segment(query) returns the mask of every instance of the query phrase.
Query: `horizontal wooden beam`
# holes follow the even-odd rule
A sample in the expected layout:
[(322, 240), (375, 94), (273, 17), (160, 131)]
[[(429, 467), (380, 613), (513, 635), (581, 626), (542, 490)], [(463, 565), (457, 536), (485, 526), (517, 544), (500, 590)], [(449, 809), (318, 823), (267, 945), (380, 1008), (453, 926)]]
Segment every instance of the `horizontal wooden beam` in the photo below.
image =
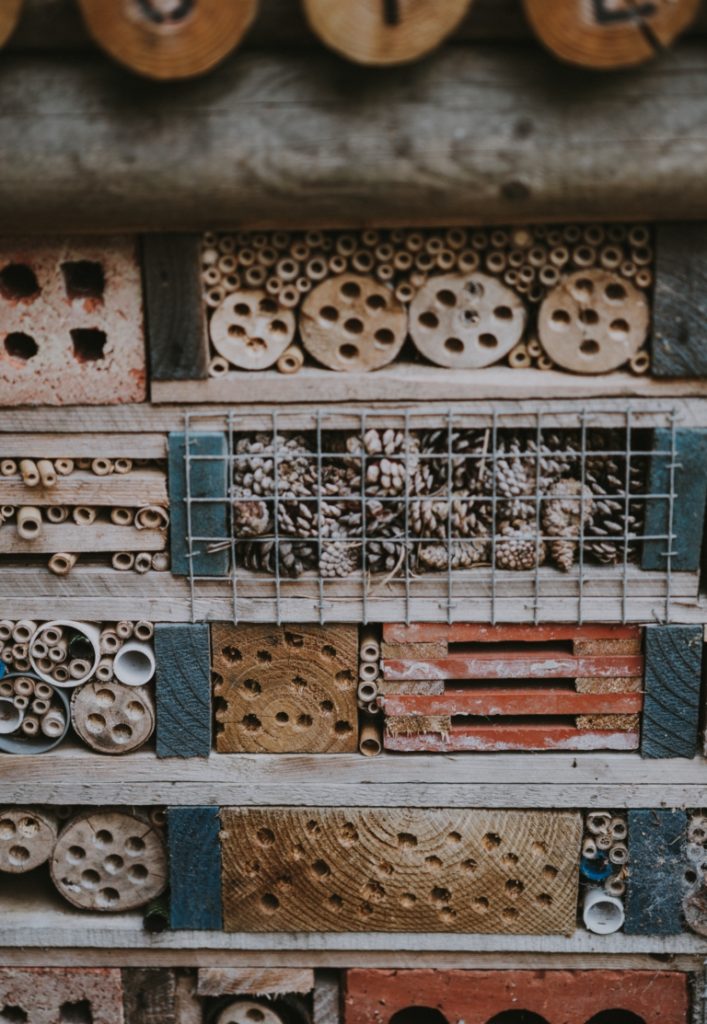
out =
[(85, 471), (77, 471), (65, 477), (59, 477), (53, 488), (27, 487), (20, 477), (0, 477), (0, 504), (45, 506), (52, 505), (73, 505), (108, 506), (122, 505), (134, 507), (151, 504), (166, 506), (168, 502), (166, 477), (164, 473), (150, 469), (137, 469), (130, 473), (101, 476)]
[(165, 89), (128, 76), (103, 57), (70, 60), (5, 55), (0, 66), (0, 103), (3, 152), (0, 197), (5, 232), (199, 230), (209, 227), (393, 225), (579, 219), (707, 219), (707, 136), (707, 68), (701, 44), (691, 41), (640, 70), (604, 77), (573, 71), (549, 59), (539, 47), (450, 47), (415, 65), (380, 72), (347, 65), (326, 52), (278, 55), (245, 52), (202, 80)]
[(72, 552), (87, 553), (130, 551), (154, 552), (164, 550), (167, 545), (166, 531), (148, 529), (138, 530), (132, 526), (121, 526), (110, 523), (96, 523), (89, 525), (78, 525), (68, 522), (61, 524), (43, 523), (40, 535), (35, 539), (28, 540), (19, 537), (14, 524), (5, 525), (0, 531), (0, 554)]

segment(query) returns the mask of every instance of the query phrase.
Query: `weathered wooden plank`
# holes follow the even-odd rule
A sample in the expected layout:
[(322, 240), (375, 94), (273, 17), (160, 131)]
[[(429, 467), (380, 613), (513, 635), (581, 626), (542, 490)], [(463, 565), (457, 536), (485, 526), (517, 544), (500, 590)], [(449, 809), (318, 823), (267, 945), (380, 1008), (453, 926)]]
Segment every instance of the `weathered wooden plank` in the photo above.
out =
[(142, 244), (143, 272), (145, 295), (146, 322), (152, 380), (204, 379), (208, 374), (208, 339), (200, 273), (200, 236), (187, 234), (155, 234), (143, 236)]
[[(185, 89), (149, 90), (101, 57), (70, 61), (4, 56), (0, 73), (4, 152), (23, 156), (3, 162), (0, 189), (6, 232), (134, 230), (198, 231), (210, 226), (300, 226), (527, 221), (546, 218), (567, 219), (707, 217), (704, 183), (707, 155), (703, 126), (707, 112), (707, 73), (699, 44), (685, 43), (654, 64), (611, 81), (611, 89), (590, 88), (552, 61), (537, 46), (527, 50), (486, 46), (470, 55), (463, 47), (449, 47), (420, 63), (379, 74), (348, 67), (327, 53), (290, 55), (245, 52)], [(199, 146), (185, 125), (199, 123)], [(616, 108), (631, 109), (630, 121), (615, 117)], [(130, 168), (131, 188), (124, 190), (126, 168)], [(464, 132), (459, 132), (459, 112), (464, 110)], [(210, 173), (227, 166), (229, 174)]]
[(161, 551), (167, 547), (167, 531), (143, 529), (139, 530), (132, 526), (121, 526), (100, 522), (89, 525), (77, 525), (69, 522), (62, 524), (43, 523), (40, 535), (36, 539), (28, 540), (19, 537), (14, 521), (4, 525), (0, 533), (0, 554), (72, 552)]
[[(670, 566), (671, 571), (697, 570), (700, 566), (701, 551), (707, 502), (707, 474), (703, 471), (707, 460), (707, 431), (678, 429), (673, 432), (667, 429), (656, 429), (654, 433), (654, 443), (645, 506), (644, 535), (649, 538), (643, 542), (641, 565), (644, 570), (666, 569)], [(671, 513), (669, 495), (674, 491), (675, 496)], [(670, 545), (667, 539), (671, 532), (674, 537)], [(650, 495), (665, 495), (651, 498)]]
[(388, 622), (383, 625), (383, 638), (385, 642), (405, 644), (445, 641), (449, 643), (481, 642), (485, 643), (500, 642), (539, 642), (567, 640), (578, 638), (592, 639), (631, 638), (640, 637), (640, 627), (629, 625), (599, 624), (582, 625), (557, 623), (545, 623), (536, 625), (511, 623), (494, 625), (473, 622), (437, 623), (417, 623), (409, 624)]
[(415, 751), (433, 753), (459, 752), (526, 751), (583, 751), (606, 750), (627, 751), (639, 749), (639, 734), (635, 732), (605, 730), (579, 729), (571, 726), (535, 725), (531, 723), (520, 725), (455, 725), (446, 733), (426, 733), (410, 735), (391, 733), (386, 729), (384, 733), (384, 749), (391, 751)]
[(667, 935), (678, 934), (683, 930), (682, 915), (683, 846), (686, 839), (687, 814), (682, 810), (656, 809), (633, 809), (628, 811), (628, 839), (630, 854), (629, 878), (625, 903), (626, 914), (624, 930), (627, 935)]
[(640, 713), (643, 701), (642, 693), (583, 693), (537, 688), (520, 689), (447, 691), (441, 696), (407, 694), (387, 695), (381, 703), (386, 716), (405, 715), (471, 715), (494, 716), (535, 715), (568, 715), (598, 713)]
[(126, 1024), (181, 1024), (176, 1014), (176, 978), (175, 971), (167, 968), (151, 968), (126, 968), (122, 970), (123, 1000)]
[(648, 625), (645, 631), (645, 697), (641, 749), (641, 755), (647, 758), (694, 757), (697, 752), (704, 637), (703, 627), (674, 625), (664, 626)]
[(448, 1021), (462, 1021), (466, 1024), (482, 1024), (519, 1006), (529, 1019), (560, 1020), (565, 1024), (583, 1024), (603, 1011), (610, 1015), (620, 1005), (620, 1014), (638, 1018), (648, 1024), (687, 1024), (689, 1003), (688, 978), (678, 971), (658, 971), (648, 974), (615, 970), (573, 971), (551, 970), (547, 971), (513, 970), (491, 971), (463, 970), (446, 971), (424, 970), (355, 970), (346, 973), (345, 1024), (367, 1024), (380, 1019), (392, 1021), (409, 1006), (435, 1007)]
[[(227, 501), (227, 443), (224, 433), (190, 433), (188, 443), (188, 460), (186, 434), (174, 432), (169, 435), (169, 480), (171, 515), (171, 570), (177, 575), (220, 576), (227, 571), (230, 554), (227, 548), (212, 552), (208, 551), (209, 537), (221, 541), (230, 535)], [(197, 499), (211, 499), (202, 503)]]
[(386, 679), (443, 679), (447, 680), (527, 678), (531, 679), (574, 678), (578, 676), (618, 677), (640, 675), (643, 669), (642, 656), (610, 656), (604, 655), (579, 657), (568, 655), (563, 651), (542, 648), (533, 653), (532, 649), (525, 648), (515, 651), (480, 651), (469, 654), (453, 653), (445, 658), (425, 658), (410, 660), (384, 659), (383, 674)]
[(24, 433), (2, 432), (2, 455), (17, 458), (95, 458), (101, 456), (112, 458), (121, 457), (126, 458), (167, 459), (167, 437), (161, 433), (134, 433), (120, 432), (102, 433), (92, 430), (86, 434), (42, 432)]
[(209, 756), (212, 744), (212, 724), (209, 631), (207, 624), (174, 624), (158, 623), (155, 630), (154, 643), (156, 662), (156, 755), (161, 758), (176, 757), (184, 758)]
[(707, 332), (705, 328), (707, 317), (707, 223), (700, 221), (658, 224), (656, 239), (656, 273), (653, 315), (652, 361), (651, 372), (655, 377), (703, 377), (707, 375)]
[[(531, 934), (571, 933), (575, 927), (581, 818), (578, 814), (503, 811), (319, 808), (240, 809), (223, 808), (224, 922), (227, 931), (274, 932), (442, 931)], [(514, 853), (511, 888), (505, 853)], [(248, 868), (255, 855), (261, 869), (256, 874)], [(539, 888), (549, 899), (535, 900)]]
[(242, 967), (226, 968), (200, 968), (198, 972), (197, 992), (202, 997), (213, 997), (232, 994), (256, 995), (308, 994), (314, 988), (314, 971), (310, 968), (254, 968)]
[(58, 478), (55, 486), (51, 488), (35, 487), (29, 489), (19, 477), (0, 477), (0, 503), (15, 506), (26, 504), (41, 505), (69, 505), (114, 506), (118, 505), (134, 507), (150, 504), (166, 506), (168, 502), (166, 478), (164, 473), (154, 469), (136, 469), (127, 474), (113, 474), (106, 476), (98, 476), (90, 472), (77, 470), (68, 476)]
[(218, 807), (169, 807), (167, 813), (167, 824), (170, 872), (170, 928), (175, 929), (204, 930), (219, 930), (222, 926), (221, 889), (221, 850), (219, 842), (220, 819)]

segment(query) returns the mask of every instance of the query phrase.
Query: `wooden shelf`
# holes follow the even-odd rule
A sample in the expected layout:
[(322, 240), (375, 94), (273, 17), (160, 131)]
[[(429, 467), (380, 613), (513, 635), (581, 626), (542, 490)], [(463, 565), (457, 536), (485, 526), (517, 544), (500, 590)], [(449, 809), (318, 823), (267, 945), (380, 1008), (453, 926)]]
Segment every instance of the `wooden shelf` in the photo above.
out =
[(158, 759), (153, 752), (140, 752), (120, 757), (104, 757), (68, 744), (47, 754), (31, 756), (0, 755), (0, 802), (91, 805), (338, 806), (486, 807), (490, 808), (697, 807), (704, 805), (707, 759), (642, 760), (638, 754), (526, 754), (382, 755), (374, 759), (357, 755), (239, 755), (213, 754), (207, 759)]
[(577, 376), (567, 372), (494, 366), (479, 370), (455, 370), (417, 363), (400, 362), (371, 373), (343, 373), (307, 366), (295, 375), (281, 374), (274, 370), (258, 372), (232, 372), (223, 377), (189, 381), (154, 381), (151, 386), (151, 398), (154, 403), (199, 403), (258, 402), (271, 403), (306, 402), (320, 403), (323, 395), (330, 401), (353, 402), (435, 400), (445, 401), (537, 398), (560, 399), (581, 399), (586, 398), (707, 396), (707, 379), (668, 380), (617, 372), (599, 376)]

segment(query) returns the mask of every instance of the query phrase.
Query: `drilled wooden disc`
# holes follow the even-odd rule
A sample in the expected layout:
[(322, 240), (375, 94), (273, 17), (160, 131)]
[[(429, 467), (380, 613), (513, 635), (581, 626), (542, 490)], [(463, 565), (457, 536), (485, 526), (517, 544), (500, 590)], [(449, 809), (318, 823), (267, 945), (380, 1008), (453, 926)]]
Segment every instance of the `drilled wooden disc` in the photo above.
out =
[(32, 808), (13, 807), (0, 809), (0, 872), (23, 873), (34, 869), (48, 860), (55, 846), (57, 837), (57, 829), (55, 821), (51, 817)]
[(72, 723), (75, 730), (88, 746), (102, 753), (111, 754), (122, 754), (140, 748), (151, 735), (155, 726), (154, 704), (149, 690), (145, 687), (124, 685), (114, 681), (107, 682), (93, 681), (75, 691), (72, 701)]
[(282, 1024), (282, 1017), (266, 1005), (246, 998), (242, 998), (235, 1001), (221, 1011), (213, 1024), (263, 1024)]
[(377, 369), (390, 363), (400, 351), (407, 335), (407, 314), (403, 306), (388, 288), (371, 278), (352, 274), (342, 274), (325, 281), (310, 292), (302, 306), (300, 317), (300, 331), (303, 345), (318, 362), (331, 369), (341, 371), (368, 371)]
[(598, 69), (606, 69), (636, 65), (652, 58), (661, 48), (668, 47), (695, 19), (701, 0), (651, 0), (650, 4), (635, 0), (524, 0), (525, 11), (532, 27), (544, 44), (560, 59), (581, 66)]
[(621, 366), (639, 350), (647, 338), (650, 316), (648, 300), (634, 285), (615, 274), (601, 270), (579, 271), (567, 277), (551, 291), (540, 307), (538, 319), (539, 339), (545, 351), (555, 363), (567, 370), (585, 374), (605, 373)]
[(477, 368), (495, 363), (509, 353), (523, 336), (527, 319), (527, 311), (520, 297), (496, 278), (480, 273), (467, 275), (440, 275), (429, 279), (416, 295), (410, 309), (410, 333), (419, 351), (431, 361), (441, 366), (457, 368)]
[(262, 290), (241, 290), (228, 295), (214, 313), (210, 322), (210, 336), (215, 349), (233, 365), (243, 369), (258, 370), (272, 366), (292, 342), (295, 331), (295, 317), (292, 311), (279, 306), (276, 300)]
[(362, 64), (375, 65), (398, 64), (414, 60), (435, 48), (457, 27), (470, 5), (471, 0), (355, 0), (304, 0), (304, 9), (311, 26), (326, 45), (348, 58)]
[(137, 908), (152, 900), (164, 890), (167, 880), (167, 863), (163, 839), (159, 832), (144, 820), (130, 814), (114, 811), (100, 811), (82, 815), (69, 822), (60, 835), (50, 862), (51, 875), (58, 892), (78, 908), (102, 911), (124, 911)]
[(0, 5), (0, 46), (4, 45), (10, 37), (14, 30), (19, 20), (24, 0), (4, 0)]
[(96, 42), (116, 60), (144, 76), (163, 80), (184, 79), (204, 73), (224, 59), (238, 44), (253, 20), (259, 0), (109, 0), (78, 0), (86, 25)]

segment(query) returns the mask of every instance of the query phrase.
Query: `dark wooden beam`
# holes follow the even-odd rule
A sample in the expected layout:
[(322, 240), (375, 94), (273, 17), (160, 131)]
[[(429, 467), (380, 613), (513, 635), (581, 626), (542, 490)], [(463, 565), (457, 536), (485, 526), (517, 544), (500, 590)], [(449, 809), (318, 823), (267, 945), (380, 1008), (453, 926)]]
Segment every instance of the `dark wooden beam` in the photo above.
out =
[(408, 68), (367, 71), (321, 51), (304, 55), (242, 54), (214, 73), (192, 83), (153, 85), (125, 73), (104, 58), (74, 59), (4, 57), (0, 64), (0, 120), (3, 142), (0, 164), (0, 198), (4, 232), (103, 231), (198, 231), (208, 227), (516, 222), (549, 219), (707, 218), (707, 136), (707, 65), (701, 45), (687, 44), (647, 68), (611, 77), (568, 70), (534, 47), (451, 47)]

